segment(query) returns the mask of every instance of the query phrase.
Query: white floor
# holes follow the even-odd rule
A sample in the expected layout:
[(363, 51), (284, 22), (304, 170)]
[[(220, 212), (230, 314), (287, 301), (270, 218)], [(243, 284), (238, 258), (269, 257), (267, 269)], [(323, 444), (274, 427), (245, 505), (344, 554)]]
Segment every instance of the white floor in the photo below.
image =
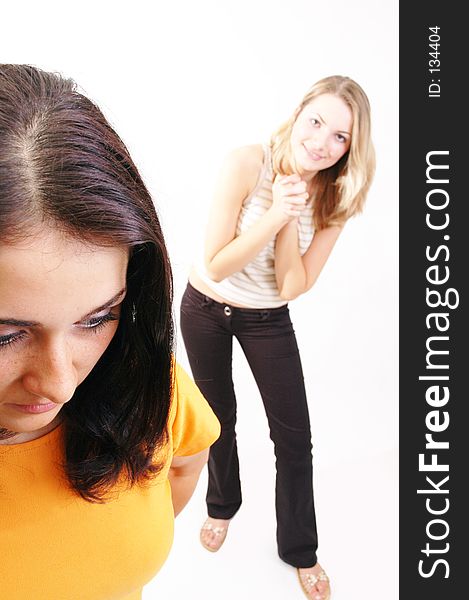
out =
[[(198, 542), (199, 528), (204, 518), (205, 471), (190, 505), (177, 519), (174, 544), (170, 557), (157, 577), (144, 588), (143, 599), (244, 600), (264, 599), (281, 600), (294, 600), (304, 598), (297, 582), (294, 570), (279, 559), (276, 554), (273, 494), (273, 463), (262, 447), (262, 451), (251, 458), (242, 471), (244, 486), (244, 504), (231, 525), (225, 544), (217, 554), (208, 553)], [(329, 574), (333, 588), (333, 600), (394, 600), (398, 598), (397, 555), (397, 453), (388, 452), (364, 457), (348, 457), (342, 462), (323, 470), (317, 467), (315, 475), (315, 493), (320, 543), (319, 560)]]

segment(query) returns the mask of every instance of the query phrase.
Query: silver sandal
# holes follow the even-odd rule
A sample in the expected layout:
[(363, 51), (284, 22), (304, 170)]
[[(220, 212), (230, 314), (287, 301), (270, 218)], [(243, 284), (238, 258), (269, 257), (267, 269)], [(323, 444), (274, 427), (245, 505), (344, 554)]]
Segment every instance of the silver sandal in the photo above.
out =
[[(224, 542), (227, 534), (228, 526), (224, 527), (220, 526), (215, 526), (207, 519), (203, 525), (200, 532), (200, 542), (204, 548), (211, 552), (216, 552), (220, 549)], [(210, 546), (205, 543), (202, 537), (203, 531), (209, 531), (213, 533), (215, 537), (217, 544), (215, 547)]]
[[(327, 575), (324, 570), (321, 570), (317, 576), (311, 573), (306, 573), (302, 574), (298, 568), (297, 570), (298, 578), (300, 582), (301, 587), (306, 597), (310, 600), (315, 600), (315, 598), (312, 594), (312, 589), (318, 581), (329, 582), (329, 579)], [(323, 600), (329, 600), (331, 596), (330, 586), (326, 593), (327, 593)]]

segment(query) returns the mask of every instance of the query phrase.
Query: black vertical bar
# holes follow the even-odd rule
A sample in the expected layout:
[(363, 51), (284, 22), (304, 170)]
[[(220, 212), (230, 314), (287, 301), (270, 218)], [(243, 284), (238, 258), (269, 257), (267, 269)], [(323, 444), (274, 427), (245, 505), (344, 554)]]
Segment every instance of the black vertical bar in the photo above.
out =
[(465, 185), (469, 151), (469, 103), (467, 67), (467, 25), (462, 13), (464, 3), (428, 1), (424, 3), (401, 3), (400, 10), (400, 395), (400, 598), (421, 600), (469, 598), (469, 562), (466, 567), (467, 503), (465, 489), (469, 479), (466, 462), (469, 458), (469, 425), (467, 417), (468, 392), (464, 379), (469, 370), (467, 336), (467, 282), (469, 271), (469, 195)]

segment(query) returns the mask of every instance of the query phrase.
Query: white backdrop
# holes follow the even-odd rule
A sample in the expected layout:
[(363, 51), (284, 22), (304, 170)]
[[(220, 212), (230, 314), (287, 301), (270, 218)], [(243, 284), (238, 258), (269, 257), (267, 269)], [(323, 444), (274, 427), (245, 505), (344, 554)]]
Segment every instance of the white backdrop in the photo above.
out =
[[(40, 3), (22, 2), (1, 9), (0, 61), (31, 64), (73, 77), (104, 112), (128, 146), (156, 202), (173, 261), (177, 308), (194, 254), (201, 248), (214, 180), (224, 154), (236, 146), (264, 141), (290, 114), (312, 83), (326, 75), (341, 74), (355, 78), (367, 92), (372, 106), (373, 135), (377, 153), (377, 172), (364, 214), (348, 224), (314, 289), (290, 305), (303, 361), (313, 426), (316, 507), (320, 540), (319, 558), (332, 580), (335, 600), (388, 600), (397, 598), (397, 252), (398, 0), (383, 3), (370, 0), (338, 0), (329, 3), (306, 0), (196, 0), (113, 2), (82, 0), (79, 4), (44, 0)], [(273, 483), (274, 475), (273, 452), (259, 395), (241, 352), (236, 347), (234, 368), (239, 405), (238, 432), (244, 502), (221, 552), (212, 556), (198, 545), (198, 531), (204, 517), (205, 472), (189, 508), (178, 518), (173, 552), (159, 575), (145, 588), (144, 599), (189, 598), (209, 600), (302, 598), (292, 570), (276, 558)], [(178, 359), (188, 368), (182, 341), (178, 335)]]

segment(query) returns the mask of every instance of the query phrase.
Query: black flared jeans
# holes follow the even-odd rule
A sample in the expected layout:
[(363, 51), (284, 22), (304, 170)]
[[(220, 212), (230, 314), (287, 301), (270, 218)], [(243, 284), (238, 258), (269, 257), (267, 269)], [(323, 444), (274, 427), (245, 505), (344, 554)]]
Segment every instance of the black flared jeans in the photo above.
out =
[(208, 515), (214, 518), (231, 519), (241, 506), (241, 490), (235, 428), (236, 420), (236, 401), (232, 377), (232, 349), (233, 335), (237, 339), (248, 361), (263, 400), (276, 456), (276, 501), (277, 539), (279, 555), (285, 562), (296, 567), (310, 567), (316, 563), (317, 536), (312, 485), (312, 465), (310, 424), (302, 368), (297, 344), (287, 305), (272, 309), (240, 308), (218, 302), (203, 294), (188, 284), (181, 303), (181, 330), (194, 379), (221, 423), (221, 436), (211, 448), (208, 465), (209, 477), (207, 496)]

